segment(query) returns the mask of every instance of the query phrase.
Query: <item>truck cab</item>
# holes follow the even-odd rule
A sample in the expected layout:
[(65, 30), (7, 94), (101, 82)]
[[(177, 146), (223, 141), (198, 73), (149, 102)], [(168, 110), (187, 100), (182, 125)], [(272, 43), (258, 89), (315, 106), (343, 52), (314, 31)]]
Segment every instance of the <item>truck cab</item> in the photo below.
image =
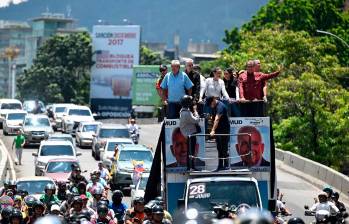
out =
[(208, 176), (206, 177), (188, 178), (185, 188), (183, 199), (185, 211), (192, 208), (197, 209), (199, 213), (211, 213), (214, 205), (221, 205), (225, 204), (237, 207), (242, 204), (246, 204), (252, 207), (262, 208), (261, 199), (257, 181), (255, 178), (246, 176)]

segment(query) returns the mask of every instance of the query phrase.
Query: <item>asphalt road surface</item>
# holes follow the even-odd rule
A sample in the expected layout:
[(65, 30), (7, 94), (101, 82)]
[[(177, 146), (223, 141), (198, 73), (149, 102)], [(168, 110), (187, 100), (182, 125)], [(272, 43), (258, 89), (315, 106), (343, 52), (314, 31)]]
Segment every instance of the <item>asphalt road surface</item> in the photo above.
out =
[[(287, 207), (294, 216), (305, 218), (307, 224), (312, 221), (313, 217), (304, 217), (304, 205), (306, 204), (310, 206), (313, 204), (313, 199), (320, 190), (316, 188), (309, 183), (297, 177), (278, 169), (277, 172), (278, 187), (284, 195), (283, 201), (285, 201)], [(37, 151), (38, 146), (34, 146), (29, 148), (25, 148), (23, 154), (22, 165), (14, 167), (18, 178), (23, 177), (34, 176), (34, 161), (32, 153)], [(140, 133), (140, 143), (151, 147), (155, 149), (160, 130), (160, 124), (147, 124), (145, 125), (140, 125), (141, 128)], [(78, 152), (83, 153), (79, 158), (82, 170), (88, 170), (87, 174), (97, 168), (97, 163), (91, 155), (91, 149), (83, 149), (77, 148)], [(13, 136), (3, 136), (1, 131), (0, 137), (9, 151), (11, 151), (11, 147), (13, 139)], [(125, 198), (125, 202), (130, 203), (130, 198)]]

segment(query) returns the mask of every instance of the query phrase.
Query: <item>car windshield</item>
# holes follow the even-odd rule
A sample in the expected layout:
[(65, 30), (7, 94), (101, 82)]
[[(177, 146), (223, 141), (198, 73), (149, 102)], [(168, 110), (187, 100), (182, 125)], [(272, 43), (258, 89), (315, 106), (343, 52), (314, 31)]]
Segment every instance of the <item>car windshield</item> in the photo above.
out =
[(131, 143), (133, 142), (109, 142), (107, 147), (107, 151), (114, 151), (115, 147), (116, 144), (121, 145), (133, 144)]
[(83, 128), (83, 132), (94, 132), (95, 133), (97, 129), (98, 125), (96, 124), (92, 124), (90, 125), (84, 125)]
[(9, 113), (7, 117), (7, 120), (22, 120), (22, 122), (25, 118), (26, 114), (24, 113)]
[(42, 194), (44, 193), (44, 189), (46, 185), (50, 183), (53, 184), (55, 184), (51, 181), (47, 180), (31, 181), (30, 180), (28, 181), (21, 181), (17, 182), (17, 190), (27, 191), (30, 194), (28, 195), (35, 194)]
[(126, 128), (122, 129), (101, 129), (99, 133), (99, 137), (104, 138), (110, 138), (114, 137), (125, 138), (129, 138), (129, 133), (128, 129), (124, 129)]
[(40, 156), (61, 156), (59, 155), (66, 156), (73, 156), (74, 154), (72, 146), (68, 145), (44, 145), (43, 147), (42, 145)]
[(22, 109), (22, 108), (21, 104), (17, 103), (4, 103), (1, 105), (1, 109)]
[(152, 162), (153, 158), (152, 154), (150, 151), (132, 150), (121, 150), (119, 157), (119, 161), (130, 161), (132, 160), (148, 162)]
[(25, 126), (41, 127), (46, 126), (50, 126), (49, 119), (47, 118), (26, 118), (25, 122)]
[(72, 171), (72, 166), (73, 164), (78, 166), (78, 164), (77, 162), (69, 161), (55, 161), (53, 162), (49, 162), (47, 166), (47, 172), (50, 173), (56, 173), (61, 172), (68, 173)]
[[(226, 203), (230, 206), (233, 205), (237, 206), (243, 203), (245, 203), (253, 207), (260, 207), (259, 202), (258, 196), (258, 192), (256, 186), (254, 182), (246, 181), (232, 181), (216, 182), (212, 181), (212, 182), (193, 183), (189, 186), (188, 193), (188, 208), (194, 208), (202, 212), (213, 211), (213, 205), (218, 204), (222, 204)], [(239, 192), (238, 194), (235, 192)]]
[(73, 138), (68, 136), (49, 136), (48, 140), (51, 141), (68, 141), (72, 143), (73, 143)]
[(89, 110), (81, 109), (72, 109), (70, 110), (69, 111), (69, 115), (73, 115), (84, 116), (91, 116), (91, 114)]
[(138, 189), (141, 190), (145, 190), (148, 180), (148, 177), (142, 177), (139, 184)]
[(55, 113), (63, 113), (64, 112), (66, 107), (55, 107)]

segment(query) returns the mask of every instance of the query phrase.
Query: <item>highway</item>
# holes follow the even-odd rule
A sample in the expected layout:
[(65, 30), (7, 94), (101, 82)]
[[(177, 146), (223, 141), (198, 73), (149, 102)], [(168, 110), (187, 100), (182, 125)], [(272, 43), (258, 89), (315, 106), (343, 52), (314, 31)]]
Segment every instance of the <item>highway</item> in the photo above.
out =
[[(293, 215), (305, 218), (307, 224), (312, 221), (312, 217), (304, 217), (304, 205), (306, 204), (310, 206), (313, 204), (313, 199), (320, 190), (316, 188), (307, 182), (282, 170), (278, 169), (277, 172), (277, 177), (278, 187), (284, 195), (283, 201), (285, 201), (288, 208)], [(18, 178), (32, 176), (34, 175), (34, 165), (32, 153), (37, 151), (38, 146), (35, 147), (25, 148), (23, 153), (22, 166), (15, 166), (15, 170)], [(152, 147), (155, 149), (160, 130), (160, 124), (148, 124), (144, 125), (140, 125), (141, 128), (140, 133), (140, 144), (144, 144)], [(79, 157), (82, 169), (88, 171), (87, 174), (97, 168), (97, 161), (95, 161), (91, 155), (91, 149), (82, 149), (78, 148), (77, 150), (83, 154)], [(0, 137), (10, 152), (13, 139), (13, 136), (3, 136), (1, 131)], [(129, 203), (129, 198), (126, 198), (127, 203)]]

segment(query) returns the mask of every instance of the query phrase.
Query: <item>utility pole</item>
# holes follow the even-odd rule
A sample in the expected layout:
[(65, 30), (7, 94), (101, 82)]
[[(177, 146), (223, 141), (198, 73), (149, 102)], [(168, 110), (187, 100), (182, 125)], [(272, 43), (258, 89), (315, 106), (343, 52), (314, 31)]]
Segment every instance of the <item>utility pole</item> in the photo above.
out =
[(10, 46), (6, 48), (4, 54), (7, 57), (9, 64), (8, 68), (9, 66), (8, 86), (8, 94), (9, 98), (15, 98), (16, 84), (16, 65), (15, 58), (19, 55), (20, 51), (20, 49), (15, 46)]

